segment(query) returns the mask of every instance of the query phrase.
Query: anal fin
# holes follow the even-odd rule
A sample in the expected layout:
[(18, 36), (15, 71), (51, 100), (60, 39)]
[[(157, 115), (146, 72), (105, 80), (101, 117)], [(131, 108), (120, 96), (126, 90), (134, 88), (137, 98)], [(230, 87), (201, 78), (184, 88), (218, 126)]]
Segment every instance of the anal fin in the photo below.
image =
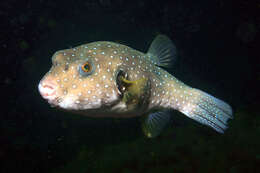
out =
[(142, 123), (142, 129), (146, 137), (151, 138), (158, 136), (167, 125), (169, 122), (170, 118), (170, 114), (168, 112), (164, 111), (165, 112), (156, 112), (152, 113), (145, 117)]

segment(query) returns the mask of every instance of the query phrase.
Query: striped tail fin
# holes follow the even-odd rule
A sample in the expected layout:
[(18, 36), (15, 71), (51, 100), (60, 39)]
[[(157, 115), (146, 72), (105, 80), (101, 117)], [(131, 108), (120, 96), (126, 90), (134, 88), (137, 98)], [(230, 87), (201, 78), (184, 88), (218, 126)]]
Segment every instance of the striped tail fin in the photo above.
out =
[(188, 104), (183, 105), (179, 110), (180, 111), (190, 118), (195, 120), (205, 125), (209, 126), (215, 130), (220, 133), (224, 133), (224, 130), (228, 129), (227, 128), (227, 123), (228, 119), (232, 119), (233, 118), (232, 113), (232, 108), (226, 103), (200, 90), (192, 88), (190, 92), (191, 97), (189, 99)]

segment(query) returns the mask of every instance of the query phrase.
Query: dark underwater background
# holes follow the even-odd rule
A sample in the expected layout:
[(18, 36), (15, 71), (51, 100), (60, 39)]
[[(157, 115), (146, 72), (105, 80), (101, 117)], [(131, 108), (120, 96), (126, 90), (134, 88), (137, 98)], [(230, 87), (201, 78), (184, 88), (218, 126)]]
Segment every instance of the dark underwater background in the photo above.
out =
[[(225, 173), (249, 173), (260, 172), (260, 135), (259, 86), (260, 74), (259, 57), (260, 2), (253, 0), (239, 0), (235, 1), (225, 0), (174, 0), (170, 1), (144, 0), (72, 0), (8, 0), (0, 2), (0, 61), (1, 67), (0, 80), (1, 84), (0, 141), (0, 173), (24, 172), (29, 173), (136, 173), (146, 172), (153, 173)], [(229, 121), (229, 127), (224, 134), (220, 134), (209, 128), (189, 119), (176, 111), (172, 111), (172, 121), (159, 137), (152, 139), (147, 139), (142, 133), (139, 118), (123, 119), (104, 118), (100, 119), (90, 118), (59, 111), (50, 107), (47, 102), (40, 97), (37, 87), (39, 81), (51, 66), (51, 56), (58, 50), (70, 48), (85, 43), (101, 40), (115, 41), (145, 52), (154, 38), (157, 34), (166, 34), (175, 44), (178, 51), (178, 58), (173, 66), (169, 71), (176, 77), (190, 86), (198, 88), (227, 102), (232, 106), (234, 113), (234, 119)]]

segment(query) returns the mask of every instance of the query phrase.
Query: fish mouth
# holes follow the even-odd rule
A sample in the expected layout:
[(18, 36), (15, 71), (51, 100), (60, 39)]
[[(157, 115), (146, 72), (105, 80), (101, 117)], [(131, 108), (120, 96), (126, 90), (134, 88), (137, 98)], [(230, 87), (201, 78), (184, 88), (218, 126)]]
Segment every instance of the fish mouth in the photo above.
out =
[(56, 97), (56, 98), (52, 100), (48, 100), (48, 104), (49, 103), (51, 107), (57, 107), (55, 108), (59, 107), (59, 103), (63, 102), (62, 101), (62, 99), (58, 97)]

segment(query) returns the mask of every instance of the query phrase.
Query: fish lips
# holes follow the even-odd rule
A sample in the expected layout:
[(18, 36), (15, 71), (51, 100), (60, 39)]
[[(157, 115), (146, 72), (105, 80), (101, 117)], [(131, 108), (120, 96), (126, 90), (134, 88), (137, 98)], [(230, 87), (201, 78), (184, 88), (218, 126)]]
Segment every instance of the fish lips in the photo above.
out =
[(61, 101), (57, 95), (56, 90), (50, 91), (48, 90), (52, 89), (54, 89), (49, 86), (46, 86), (41, 83), (43, 82), (40, 82), (38, 86), (38, 90), (41, 96), (53, 107), (57, 107), (58, 105)]

